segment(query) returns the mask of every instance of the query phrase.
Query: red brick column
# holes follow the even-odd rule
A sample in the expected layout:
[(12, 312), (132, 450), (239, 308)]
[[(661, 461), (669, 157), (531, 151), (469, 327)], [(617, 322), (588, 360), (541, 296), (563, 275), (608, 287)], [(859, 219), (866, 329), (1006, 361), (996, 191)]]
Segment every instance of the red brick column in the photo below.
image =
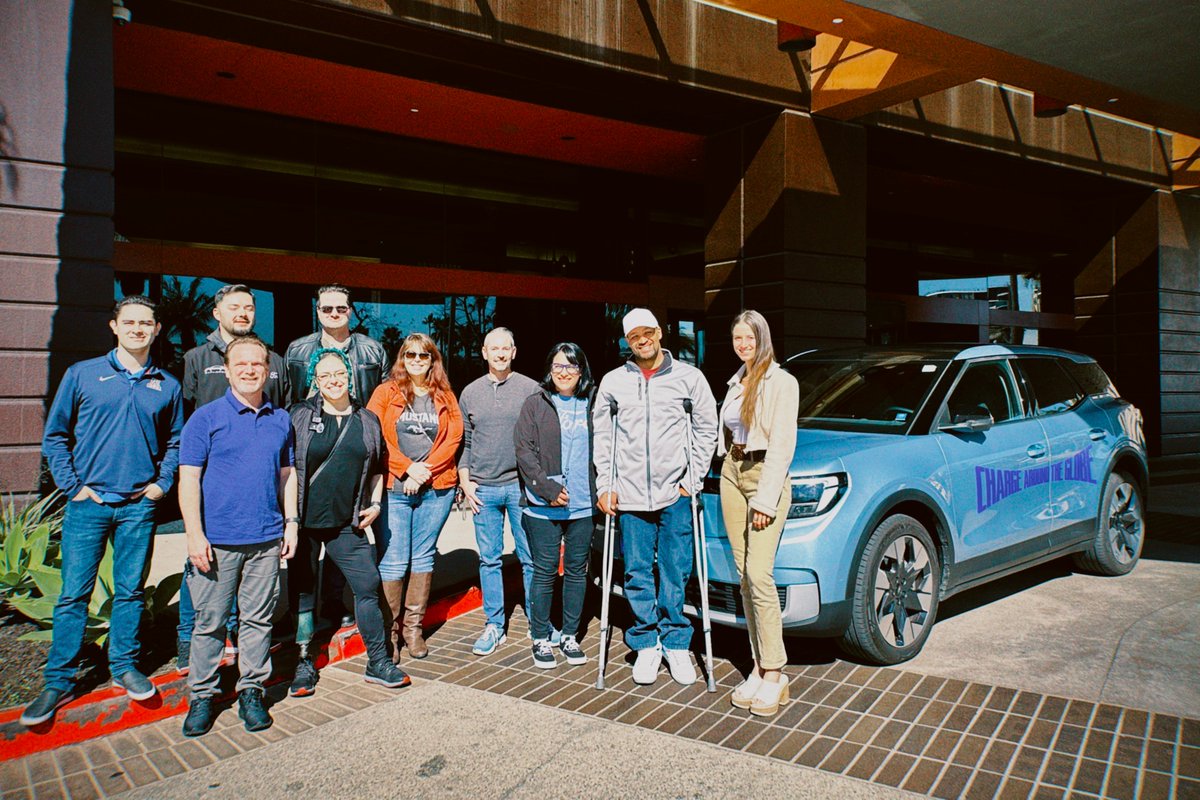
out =
[(4, 22), (0, 27), (0, 156), (0, 494), (26, 496), (38, 490), (40, 467), (40, 445), (45, 409), (66, 367), (76, 360), (105, 351), (112, 345), (105, 322), (113, 299), (112, 247), (113, 229), (113, 108), (111, 4), (100, 0), (19, 0), (4, 4)]

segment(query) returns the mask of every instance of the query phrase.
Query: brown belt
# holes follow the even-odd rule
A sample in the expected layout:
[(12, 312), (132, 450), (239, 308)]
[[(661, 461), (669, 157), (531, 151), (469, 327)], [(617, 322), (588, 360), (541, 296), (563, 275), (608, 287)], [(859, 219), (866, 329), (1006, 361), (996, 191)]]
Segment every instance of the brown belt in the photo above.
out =
[(765, 450), (748, 451), (744, 449), (744, 445), (737, 444), (733, 444), (730, 449), (729, 453), (730, 457), (737, 461), (762, 462), (765, 458), (766, 454)]

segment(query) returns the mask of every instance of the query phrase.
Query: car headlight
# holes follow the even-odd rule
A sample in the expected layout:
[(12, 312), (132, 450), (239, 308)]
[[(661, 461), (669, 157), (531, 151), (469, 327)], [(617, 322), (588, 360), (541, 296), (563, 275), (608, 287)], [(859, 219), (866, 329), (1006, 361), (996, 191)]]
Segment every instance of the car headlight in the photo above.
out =
[(835, 504), (844, 492), (847, 485), (846, 475), (842, 473), (822, 476), (792, 476), (792, 495), (787, 518), (792, 519), (812, 517), (825, 513)]

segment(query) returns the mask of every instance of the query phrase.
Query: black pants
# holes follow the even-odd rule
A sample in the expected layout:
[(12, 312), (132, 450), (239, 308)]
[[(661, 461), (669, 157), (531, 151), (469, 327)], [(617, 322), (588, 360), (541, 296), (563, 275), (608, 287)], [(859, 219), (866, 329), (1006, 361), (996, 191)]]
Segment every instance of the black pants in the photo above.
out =
[(522, 523), (528, 539), (534, 569), (529, 597), (531, 634), (534, 639), (548, 639), (550, 635), (550, 623), (549, 616), (555, 582), (558, 571), (560, 544), (563, 544), (563, 609), (562, 632), (564, 636), (577, 636), (586, 589), (588, 557), (593, 528), (592, 516), (574, 520), (547, 520), (523, 514)]
[(321, 544), (325, 544), (327, 561), (332, 561), (343, 573), (354, 594), (356, 621), (371, 661), (381, 663), (388, 660), (383, 618), (379, 602), (380, 579), (375, 560), (375, 552), (362, 530), (349, 526), (339, 529), (300, 529), (297, 551), (288, 566), (288, 581), (293, 607), (298, 613), (314, 611), (316, 596), (316, 574)]

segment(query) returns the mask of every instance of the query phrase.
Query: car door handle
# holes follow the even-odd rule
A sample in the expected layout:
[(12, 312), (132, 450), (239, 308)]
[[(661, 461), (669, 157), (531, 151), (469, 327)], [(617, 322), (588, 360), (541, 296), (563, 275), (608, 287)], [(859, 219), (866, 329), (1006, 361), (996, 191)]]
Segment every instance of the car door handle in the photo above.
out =
[(1041, 444), (1035, 444), (1029, 446), (1027, 449), (1027, 455), (1031, 458), (1037, 459), (1045, 456), (1047, 451), (1046, 446)]
[(1107, 435), (1107, 431), (1099, 428), (1094, 428), (1089, 431), (1090, 440), (1097, 441), (1104, 439)]

